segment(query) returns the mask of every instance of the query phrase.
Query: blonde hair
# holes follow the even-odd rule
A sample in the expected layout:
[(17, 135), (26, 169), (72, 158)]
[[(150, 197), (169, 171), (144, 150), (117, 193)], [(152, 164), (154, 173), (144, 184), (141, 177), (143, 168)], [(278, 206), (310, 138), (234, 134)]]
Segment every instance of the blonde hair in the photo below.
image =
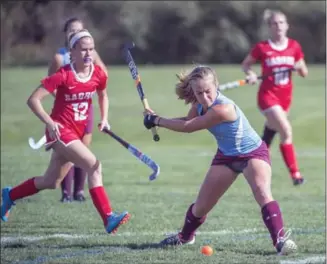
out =
[(175, 91), (178, 97), (178, 99), (184, 100), (186, 105), (187, 104), (192, 103), (192, 104), (197, 102), (195, 95), (192, 88), (192, 84), (195, 80), (200, 79), (204, 79), (210, 76), (213, 78), (214, 83), (217, 88), (218, 86), (218, 80), (215, 71), (208, 66), (204, 66), (200, 65), (193, 68), (190, 72), (190, 70), (186, 71), (182, 71), (180, 74), (176, 74), (176, 75), (179, 80), (177, 84), (175, 86)]
[(284, 16), (287, 21), (287, 19), (286, 14), (279, 10), (277, 10), (265, 9), (263, 13), (263, 19), (265, 23), (269, 25), (271, 24), (271, 20), (274, 16), (279, 15), (280, 15)]

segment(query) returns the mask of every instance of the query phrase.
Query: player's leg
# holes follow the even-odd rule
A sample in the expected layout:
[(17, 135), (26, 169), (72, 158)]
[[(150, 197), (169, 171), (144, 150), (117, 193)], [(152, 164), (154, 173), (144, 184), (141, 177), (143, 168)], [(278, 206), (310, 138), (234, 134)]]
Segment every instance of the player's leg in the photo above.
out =
[(69, 170), (72, 166), (72, 163), (56, 152), (54, 151), (51, 156), (51, 159), (48, 167), (44, 175), (36, 177), (31, 178), (24, 182), (12, 188), (11, 187), (7, 187), (2, 190), (2, 198), (1, 213), (1, 217), (3, 221), (7, 221), (12, 206), (15, 205), (15, 201), (23, 198), (29, 196), (33, 195), (37, 193), (41, 190), (48, 189), (54, 189), (59, 187), (61, 182), (66, 175)]
[(190, 205), (186, 213), (183, 229), (178, 234), (168, 237), (159, 243), (164, 246), (168, 245), (172, 245), (193, 244), (195, 240), (195, 231), (203, 224), (205, 220), (207, 215), (230, 186), (235, 180), (238, 174), (226, 166), (224, 165), (214, 165), (210, 167), (210, 168), (201, 187), (197, 198), (195, 202)]
[(296, 246), (294, 242), (289, 239), (289, 233), (284, 230), (283, 218), (278, 202), (274, 200), (271, 191), (271, 167), (269, 163), (268, 153), (268, 149), (266, 151), (267, 153), (265, 157), (258, 155), (258, 158), (253, 158), (248, 161), (247, 166), (243, 171), (244, 175), (250, 186), (252, 190), (254, 197), (261, 209), (262, 214), (262, 218), (266, 226), (269, 231), (272, 241), (278, 253), (283, 254), (287, 254), (292, 252), (296, 250)]
[(72, 201), (72, 184), (74, 180), (74, 167), (72, 167), (67, 174), (61, 183), (62, 198), (59, 200), (64, 203), (68, 203)]
[[(81, 202), (85, 201), (84, 188), (87, 176), (87, 175), (86, 171), (81, 168), (77, 166), (75, 166), (74, 169), (75, 170), (74, 177), (74, 192), (73, 196), (75, 201), (77, 201)], [(92, 137), (92, 133), (88, 133), (84, 135), (82, 141), (85, 145), (85, 146), (89, 147), (91, 143)]]
[(274, 131), (276, 130), (270, 128), (267, 123), (265, 123), (264, 130), (263, 129), (262, 139), (266, 144), (268, 148), (270, 148), (270, 144), (271, 145), (274, 138), (277, 132), (278, 131)]
[(289, 121), (287, 117), (287, 114), (280, 105), (276, 105), (264, 111), (265, 118), (266, 116), (268, 126), (279, 132), (280, 138), (280, 150), (282, 154), (285, 163), (290, 173), (290, 175), (295, 185), (303, 183), (303, 179), (299, 171), (296, 155), (295, 149), (292, 140), (292, 128)]
[[(271, 95), (262, 93), (259, 92), (257, 98), (258, 106), (260, 110), (260, 111), (264, 112), (264, 110), (269, 108), (274, 105), (277, 104), (277, 98)], [(269, 149), (270, 147), (270, 146), (277, 132), (277, 131), (272, 128), (270, 128), (266, 121), (263, 130), (262, 139), (266, 144)]]
[[(82, 202), (85, 201), (84, 188), (85, 183), (87, 175), (86, 171), (76, 166), (75, 165), (74, 182), (74, 195), (73, 193), (74, 200)], [(93, 107), (91, 104), (89, 111), (88, 120), (87, 125), (85, 129), (85, 134), (83, 137), (82, 142), (88, 147), (90, 146), (92, 139), (94, 113), (93, 111)]]
[(112, 209), (111, 204), (106, 192), (103, 186), (102, 179), (101, 163), (97, 160), (94, 154), (79, 140), (75, 140), (68, 145), (58, 144), (55, 145), (54, 148), (58, 153), (60, 153), (77, 166), (86, 171), (88, 176), (88, 183), (90, 195), (92, 199), (93, 203), (101, 217), (108, 233), (115, 233), (118, 227), (129, 219), (130, 216), (127, 211), (120, 214), (113, 213)]

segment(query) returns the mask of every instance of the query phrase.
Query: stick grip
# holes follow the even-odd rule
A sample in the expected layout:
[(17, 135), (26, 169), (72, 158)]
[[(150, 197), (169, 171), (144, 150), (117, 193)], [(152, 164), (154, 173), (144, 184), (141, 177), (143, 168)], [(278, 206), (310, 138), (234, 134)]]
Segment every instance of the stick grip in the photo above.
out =
[[(157, 132), (157, 128), (156, 127), (152, 127), (154, 128), (151, 128), (151, 131), (153, 136), (153, 140), (155, 141), (159, 141), (160, 139), (160, 138)], [(143, 98), (142, 103), (144, 107), (144, 109), (150, 109), (148, 102), (146, 98)]]

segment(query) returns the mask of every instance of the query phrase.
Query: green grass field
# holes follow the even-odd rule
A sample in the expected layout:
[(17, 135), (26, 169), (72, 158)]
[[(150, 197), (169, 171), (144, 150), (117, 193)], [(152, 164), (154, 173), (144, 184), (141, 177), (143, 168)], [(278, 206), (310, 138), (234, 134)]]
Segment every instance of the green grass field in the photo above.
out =
[[(216, 143), (212, 136), (206, 131), (189, 134), (179, 134), (160, 129), (161, 142), (154, 142), (150, 132), (145, 130), (142, 123), (142, 107), (127, 67), (110, 67), (110, 80), (108, 88), (110, 99), (110, 122), (114, 131), (158, 162), (161, 167), (161, 174), (155, 182), (148, 182), (150, 170), (131, 155), (115, 141), (94, 129), (92, 149), (103, 163), (104, 183), (116, 211), (128, 210), (132, 215), (131, 221), (120, 228), (116, 236), (107, 235), (86, 190), (87, 203), (60, 204), (59, 200), (61, 195), (60, 190), (42, 192), (37, 195), (18, 202), (11, 215), (9, 222), (1, 224), (1, 263), (33, 264), (40, 263), (98, 263), (132, 263), (137, 264), (172, 263), (325, 263), (325, 193), (325, 67), (311, 65), (308, 79), (295, 78), (294, 102), (290, 116), (293, 127), (294, 140), (301, 170), (307, 181), (303, 186), (293, 188), (279, 151), (277, 137), (272, 147), (273, 173), (272, 186), (275, 199), (279, 201), (283, 212), (285, 225), (293, 230), (292, 236), (300, 249), (295, 255), (284, 257), (277, 256), (261, 218), (260, 211), (243, 176), (239, 178), (210, 214), (207, 221), (201, 228), (194, 245), (176, 249), (158, 249), (152, 245), (163, 239), (165, 233), (175, 231), (183, 225), (185, 211), (194, 199), (216, 149)], [(43, 150), (35, 151), (28, 146), (27, 138), (31, 136), (38, 140), (43, 134), (45, 128), (26, 106), (26, 100), (45, 73), (46, 69), (15, 68), (17, 69), (1, 69), (1, 187), (15, 185), (29, 177), (42, 174), (47, 166), (50, 154)], [(171, 117), (184, 115), (188, 109), (174, 94), (175, 73), (185, 66), (155, 67), (139, 67), (146, 94), (153, 109), (161, 115)], [(256, 106), (256, 87), (247, 86), (224, 93), (241, 107), (256, 130), (261, 135), (264, 120)], [(244, 77), (238, 66), (216, 66), (221, 83)], [(200, 254), (200, 247), (207, 244), (213, 247), (214, 253), (210, 258)], [(45, 100), (47, 109), (51, 109), (52, 97)], [(97, 110), (96, 119), (100, 116)]]

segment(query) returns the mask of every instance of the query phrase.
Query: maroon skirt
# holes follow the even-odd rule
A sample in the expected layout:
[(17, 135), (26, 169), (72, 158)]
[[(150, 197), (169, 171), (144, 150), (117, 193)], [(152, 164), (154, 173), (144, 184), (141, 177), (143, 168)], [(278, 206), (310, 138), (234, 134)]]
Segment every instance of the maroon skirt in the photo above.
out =
[(224, 165), (228, 167), (232, 170), (237, 173), (242, 173), (243, 171), (247, 166), (249, 160), (254, 159), (258, 159), (266, 161), (270, 166), (271, 164), (270, 154), (266, 144), (263, 140), (262, 144), (256, 149), (246, 154), (242, 154), (237, 156), (227, 156), (225, 155), (218, 149), (216, 154), (212, 161), (211, 166), (216, 165)]

